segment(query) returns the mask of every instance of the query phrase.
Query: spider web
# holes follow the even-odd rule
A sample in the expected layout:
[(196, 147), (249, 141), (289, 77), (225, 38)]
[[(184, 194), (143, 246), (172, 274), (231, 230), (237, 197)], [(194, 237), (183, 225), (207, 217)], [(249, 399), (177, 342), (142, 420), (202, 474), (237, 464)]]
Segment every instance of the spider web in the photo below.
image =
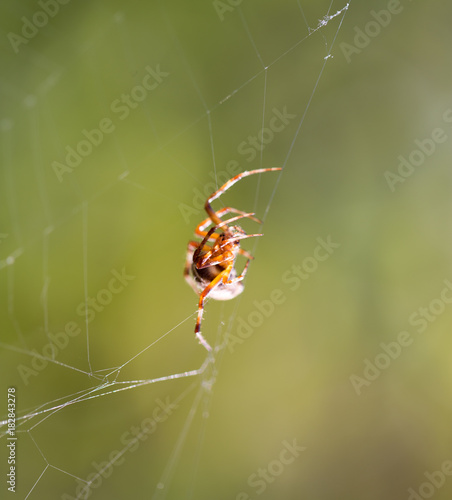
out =
[[(230, 303), (208, 303), (202, 332), (217, 349), (211, 357), (195, 341), (193, 329), (197, 300), (181, 278), (185, 245), (203, 214), (198, 201), (238, 171), (282, 165), (284, 171), (244, 179), (227, 194), (231, 206), (257, 212), (269, 237), (277, 230), (272, 210), (285, 169), (300, 169), (300, 157), (294, 153), (324, 70), (334, 57), (335, 41), (350, 3), (293, 1), (280, 3), (244, 2), (192, 4), (190, 13), (184, 4), (141, 8), (98, 2), (91, 6), (59, 5), (58, 12), (38, 30), (14, 48), (10, 39), (4, 48), (6, 73), (1, 85), (3, 112), (1, 126), (2, 182), (2, 222), (0, 234), (2, 397), (6, 402), (7, 386), (16, 389), (17, 498), (210, 498), (217, 489), (215, 470), (226, 465), (212, 449), (220, 449), (221, 439), (210, 448), (211, 433), (222, 435), (218, 412), (225, 409), (221, 404), (211, 411), (220, 373), (227, 378), (231, 373), (231, 339), (247, 293), (252, 293), (252, 279), (264, 284), (273, 274), (251, 264), (245, 294)], [(4, 6), (4, 33), (21, 33), (23, 16), (30, 20), (41, 7), (33, 2)], [(241, 493), (249, 473), (244, 471), (241, 480), (224, 481), (229, 496)], [(247, 248), (257, 257), (267, 237), (254, 240)], [(2, 419), (2, 442), (6, 444), (7, 416)], [(263, 129), (260, 143), (249, 141)], [(133, 95), (132, 101), (123, 101), (123, 94)]]

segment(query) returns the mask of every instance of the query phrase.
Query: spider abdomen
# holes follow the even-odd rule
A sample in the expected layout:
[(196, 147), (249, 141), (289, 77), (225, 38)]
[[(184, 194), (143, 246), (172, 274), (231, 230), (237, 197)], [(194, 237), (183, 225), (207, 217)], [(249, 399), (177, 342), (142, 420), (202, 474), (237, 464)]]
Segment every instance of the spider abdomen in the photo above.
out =
[(224, 266), (217, 264), (218, 265), (209, 266), (204, 268), (198, 269), (194, 263), (192, 265), (192, 271), (194, 276), (196, 280), (204, 281), (208, 283), (212, 281), (224, 270)]
[[(197, 294), (201, 293), (212, 280), (224, 271), (224, 267), (219, 264), (198, 269), (193, 262), (190, 271), (190, 277), (192, 280), (192, 288), (196, 288)], [(245, 286), (241, 282), (237, 282), (226, 284), (220, 281), (210, 292), (209, 295), (213, 300), (229, 300), (234, 298), (242, 292)], [(233, 268), (228, 276), (230, 280), (236, 278), (237, 274), (235, 269)]]

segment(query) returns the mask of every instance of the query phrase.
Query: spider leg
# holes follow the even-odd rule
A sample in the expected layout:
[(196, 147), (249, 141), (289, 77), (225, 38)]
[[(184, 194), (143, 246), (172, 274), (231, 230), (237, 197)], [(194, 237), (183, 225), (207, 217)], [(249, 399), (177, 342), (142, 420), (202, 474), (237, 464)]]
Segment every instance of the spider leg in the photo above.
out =
[[(246, 235), (232, 236), (230, 238), (226, 239), (219, 245), (220, 247), (221, 248), (228, 245), (231, 239), (232, 240), (241, 240), (253, 237), (259, 237), (264, 235), (262, 234), (244, 234)], [(239, 253), (246, 256), (246, 252), (241, 249), (239, 249)]]
[(195, 335), (198, 339), (199, 343), (203, 345), (208, 351), (212, 351), (212, 349), (201, 333), (201, 324), (203, 315), (204, 307), (204, 303), (205, 299), (212, 289), (220, 283), (221, 281), (226, 282), (234, 263), (231, 263), (212, 280), (200, 294), (197, 319), (195, 329)]
[(248, 260), (252, 260), (255, 258), (250, 253), (245, 250), (241, 248), (239, 250), (239, 254), (245, 256)]
[[(193, 262), (195, 262), (198, 260), (201, 253), (206, 246), (206, 244), (209, 239), (217, 228), (217, 226), (213, 226), (206, 234), (201, 242), (196, 249), (193, 255)], [(210, 251), (210, 247), (206, 247), (209, 248)]]
[(231, 223), (243, 218), (249, 218), (254, 220), (257, 222), (261, 223), (261, 222), (258, 218), (253, 217), (254, 213), (243, 213), (243, 214), (233, 217), (224, 221), (220, 224), (217, 225), (218, 228), (221, 228), (230, 224)]
[[(235, 236), (225, 239), (221, 242), (217, 240), (212, 247), (202, 245), (209, 237), (209, 233), (218, 227), (214, 226), (205, 237), (193, 255), (193, 261), (198, 269), (201, 269), (230, 261), (236, 260), (233, 252), (227, 250), (231, 240), (241, 240), (253, 237), (263, 236), (263, 234), (247, 234)], [(253, 257), (247, 252), (239, 248), (237, 252), (251, 260)], [(204, 253), (201, 258), (202, 249), (205, 249)], [(218, 251), (220, 248), (220, 254)]]
[(250, 171), (245, 171), (235, 176), (227, 182), (210, 196), (207, 200), (205, 204), (205, 209), (208, 215), (212, 222), (216, 224), (220, 224), (221, 220), (216, 212), (211, 208), (211, 202), (219, 197), (237, 182), (243, 178), (255, 174), (273, 171), (277, 171), (282, 170), (279, 166), (275, 168), (258, 169)]
[[(231, 207), (226, 207), (215, 212), (218, 218), (228, 213), (234, 213), (239, 214), (252, 220), (260, 224), (261, 223), (260, 219), (254, 217), (254, 214), (249, 214)], [(210, 217), (204, 220), (196, 227), (195, 232), (198, 236), (203, 237), (208, 233), (204, 230), (211, 224), (214, 223)], [(219, 219), (220, 223), (224, 222)], [(213, 236), (214, 239), (217, 236)]]
[(243, 280), (246, 274), (250, 261), (250, 259), (248, 259), (241, 274), (231, 280), (227, 280), (224, 284), (232, 284)]
[[(222, 248), (223, 244), (218, 245), (218, 239), (211, 248), (206, 244), (209, 239), (217, 228), (217, 226), (213, 226), (205, 236), (201, 242), (197, 247), (194, 252), (192, 261), (198, 269), (202, 269), (208, 267), (218, 264), (221, 264), (225, 262), (234, 260), (234, 255), (229, 252), (224, 252), (219, 256), (214, 255), (216, 247)], [(204, 250), (204, 255), (201, 256), (201, 254)]]

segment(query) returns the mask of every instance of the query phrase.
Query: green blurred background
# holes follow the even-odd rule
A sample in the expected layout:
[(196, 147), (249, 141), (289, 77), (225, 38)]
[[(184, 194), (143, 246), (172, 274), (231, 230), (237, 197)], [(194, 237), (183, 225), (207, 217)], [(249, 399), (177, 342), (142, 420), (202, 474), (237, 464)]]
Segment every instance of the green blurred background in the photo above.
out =
[[(85, 480), (116, 450), (124, 450), (122, 458), (90, 492), (89, 498), (245, 499), (250, 498), (381, 500), (410, 498), (409, 488), (422, 498), (451, 499), (452, 476), (429, 486), (427, 476), (452, 460), (450, 305), (439, 301), (445, 280), (452, 280), (450, 231), (452, 124), (442, 117), (452, 106), (450, 2), (351, 2), (348, 12), (315, 31), (320, 19), (343, 8), (346, 3), (312, 0), (220, 2), (68, 2), (57, 12), (33, 37), (13, 48), (8, 33), (22, 34), (23, 20), (43, 9), (36, 1), (2, 3), (0, 243), (1, 416), (6, 415), (6, 387), (16, 386), (18, 412), (27, 416), (73, 399), (81, 391), (101, 385), (105, 374), (120, 381), (149, 380), (200, 368), (206, 355), (193, 336), (197, 298), (182, 278), (186, 245), (203, 214), (195, 206), (211, 190), (215, 169), (221, 181), (233, 159), (241, 170), (284, 165), (282, 177), (272, 173), (245, 179), (217, 202), (266, 216), (263, 239), (243, 243), (256, 257), (248, 273), (245, 293), (234, 301), (208, 304), (202, 329), (209, 341), (243, 333), (243, 322), (261, 324), (248, 330), (248, 338), (223, 349), (205, 375), (158, 382), (82, 402), (20, 422), (16, 498), (53, 499), (76, 497), (78, 478)], [(66, 147), (74, 147), (105, 118), (114, 126), (77, 167), (57, 178), (52, 163), (65, 161)], [(240, 144), (270, 122), (275, 108), (296, 116), (250, 161), (237, 150)], [(54, 335), (74, 321), (83, 330), (41, 370), (20, 376)], [(378, 376), (356, 390), (349, 377), (364, 377), (364, 369), (404, 330), (411, 340)], [(178, 401), (175, 410), (140, 445), (124, 449), (124, 435), (153, 415), (159, 401)], [(399, 154), (407, 158), (439, 127), (445, 139), (391, 190), (386, 177), (398, 173)], [(85, 323), (80, 311), (86, 295), (94, 297), (123, 269), (131, 278), (120, 293), (100, 295), (105, 304), (89, 324), (89, 366)], [(372, 13), (389, 9), (398, 10), (375, 37), (345, 57), (360, 30), (376, 30)], [(144, 93), (134, 89), (145, 77), (148, 66), (163, 73), (158, 87)], [(319, 237), (339, 244), (326, 261), (312, 262)], [(281, 465), (280, 451), (294, 440), (305, 449), (291, 464)], [(419, 334), (413, 316), (432, 302), (434, 313)], [(121, 113), (114, 111), (115, 101), (134, 91), (137, 99)], [(306, 266), (314, 271), (295, 285), (291, 266)], [(252, 481), (259, 469), (269, 470), (259, 490)], [(279, 288), (282, 303), (270, 307), (268, 301)], [(1, 471), (6, 470), (6, 440), (2, 438)], [(170, 458), (181, 436), (185, 437), (176, 461)], [(163, 476), (169, 488), (153, 497)], [(269, 317), (259, 316), (257, 304), (266, 304)], [(256, 232), (256, 225), (246, 222), (246, 231)]]

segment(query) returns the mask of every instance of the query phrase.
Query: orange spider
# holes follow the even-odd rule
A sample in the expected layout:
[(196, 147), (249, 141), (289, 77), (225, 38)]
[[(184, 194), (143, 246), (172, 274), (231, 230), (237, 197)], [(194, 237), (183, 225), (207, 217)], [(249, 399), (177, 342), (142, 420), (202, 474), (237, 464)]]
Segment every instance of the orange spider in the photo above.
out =
[[(228, 181), (208, 198), (205, 204), (205, 209), (209, 217), (204, 220), (196, 227), (195, 234), (202, 238), (201, 242), (189, 241), (184, 272), (185, 279), (199, 297), (198, 314), (195, 329), (195, 334), (199, 341), (208, 351), (213, 350), (201, 333), (201, 324), (204, 308), (204, 302), (207, 296), (217, 300), (229, 300), (240, 294), (244, 288), (242, 281), (245, 276), (249, 263), (254, 257), (240, 247), (240, 241), (247, 238), (263, 235), (261, 234), (248, 234), (239, 226), (228, 225), (242, 218), (248, 218), (260, 224), (262, 222), (251, 213), (247, 213), (227, 206), (215, 212), (211, 206), (211, 202), (219, 197), (233, 185), (241, 179), (254, 174), (281, 170), (281, 168), (265, 168), (240, 173)], [(239, 254), (245, 256), (247, 261), (242, 272), (239, 276), (234, 266), (236, 258)], [(227, 220), (223, 221), (220, 217), (229, 213), (239, 214)], [(207, 227), (213, 223), (212, 229), (206, 231)]]

